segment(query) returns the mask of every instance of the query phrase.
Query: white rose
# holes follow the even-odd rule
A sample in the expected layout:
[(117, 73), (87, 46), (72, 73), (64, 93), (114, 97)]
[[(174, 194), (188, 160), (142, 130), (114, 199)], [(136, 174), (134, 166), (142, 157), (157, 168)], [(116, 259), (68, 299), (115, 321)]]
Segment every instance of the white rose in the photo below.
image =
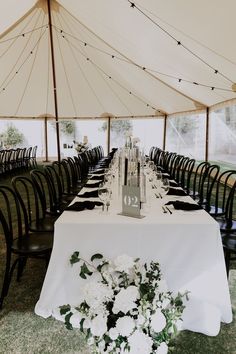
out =
[(134, 262), (133, 258), (130, 257), (126, 255), (120, 255), (122, 256), (118, 256), (114, 261), (115, 269), (116, 271), (129, 273), (130, 269), (134, 266)]
[(133, 331), (135, 327), (135, 323), (133, 319), (131, 317), (127, 316), (124, 317), (120, 318), (119, 318), (116, 323), (116, 328), (120, 335), (126, 337), (128, 337)]
[(103, 315), (97, 315), (91, 322), (91, 327), (90, 325), (91, 332), (94, 336), (98, 336), (99, 337), (103, 335), (107, 330), (107, 318), (102, 316)]
[(124, 289), (123, 289), (116, 295), (115, 300), (113, 306), (113, 313), (118, 314), (120, 311), (126, 314), (129, 311), (136, 307), (135, 301), (140, 297), (139, 294), (138, 288), (135, 286), (129, 286), (128, 288)]
[(116, 328), (111, 328), (109, 331), (109, 336), (112, 340), (116, 340), (119, 335), (119, 334)]
[(156, 333), (160, 332), (165, 328), (166, 324), (166, 319), (164, 315), (160, 309), (157, 309), (157, 310), (154, 315), (151, 316), (151, 323), (150, 323), (152, 328)]
[(130, 350), (129, 354), (149, 354), (152, 352), (152, 348), (153, 342), (151, 338), (149, 336), (138, 330), (137, 330), (128, 338), (128, 342), (130, 346)]
[(156, 354), (167, 354), (168, 352), (168, 347), (166, 343), (164, 342), (162, 342), (157, 349), (155, 353)]

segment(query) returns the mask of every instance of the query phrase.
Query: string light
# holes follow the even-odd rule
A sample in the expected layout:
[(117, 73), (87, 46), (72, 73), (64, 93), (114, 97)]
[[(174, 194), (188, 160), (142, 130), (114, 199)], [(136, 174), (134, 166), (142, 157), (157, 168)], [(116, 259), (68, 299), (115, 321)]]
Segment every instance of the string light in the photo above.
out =
[(41, 29), (44, 27), (48, 28), (48, 25), (43, 25), (41, 26), (40, 26), (31, 30), (25, 32), (21, 34), (19, 34), (13, 37), (3, 40), (0, 41), (0, 44), (5, 43), (11, 41), (20, 37), (24, 37), (29, 34), (31, 34), (31, 33)]
[[(34, 49), (30, 51), (28, 55), (15, 73), (5, 86), (4, 86), (0, 92), (0, 93), (6, 90), (7, 86), (9, 86), (9, 85), (14, 78), (19, 72), (23, 67), (27, 61), (33, 53), (33, 51), (38, 45), (46, 31), (46, 28), (43, 33), (40, 36), (36, 42), (33, 48)], [(4, 80), (4, 81), (0, 86), (0, 87), (4, 84), (6, 80)], [(45, 26), (41, 26), (42, 29)]]
[[(163, 76), (176, 80), (180, 83), (182, 82), (206, 88), (208, 88), (212, 91), (212, 85), (209, 85), (201, 83), (195, 81), (191, 81), (183, 78), (179, 78), (173, 75), (172, 75), (158, 71), (154, 69), (141, 65), (137, 63), (134, 63), (124, 58), (122, 58), (114, 54), (112, 54), (106, 51), (94, 46), (87, 42), (86, 43), (86, 45), (93, 49), (98, 51), (114, 59), (114, 58), (118, 60), (137, 67), (148, 73), (156, 73)], [(235, 92), (232, 88), (214, 87), (214, 89), (221, 91), (230, 92)], [(83, 41), (72, 35), (71, 34), (64, 31), (65, 34), (69, 36), (84, 44), (85, 44)], [(54, 26), (56, 30), (59, 30), (58, 27)], [(218, 69), (214, 71), (218, 73)]]
[[(104, 70), (100, 67), (92, 60), (88, 57), (85, 56), (85, 54), (78, 50), (78, 48), (74, 46), (79, 52), (82, 56), (86, 57), (86, 60), (89, 61), (99, 70), (108, 78), (113, 80), (113, 81), (123, 89), (126, 91), (128, 91), (130, 95), (132, 95), (137, 98), (137, 99), (141, 101), (146, 105), (147, 105), (147, 102), (146, 102), (138, 96), (135, 94), (134, 94), (125, 87), (120, 84), (119, 82), (112, 78), (112, 76), (107, 74)], [(164, 114), (163, 112), (159, 110), (155, 107), (151, 106), (152, 109), (161, 113)], [(68, 38), (65, 39), (68, 41), (72, 46), (73, 44), (69, 42)], [(151, 105), (147, 106), (150, 107), (150, 106)]]
[(178, 45), (182, 47), (196, 58), (213, 70), (215, 74), (218, 74), (223, 77), (228, 81), (232, 83), (234, 82), (224, 74), (220, 72), (211, 65), (208, 63), (197, 54), (190, 49), (186, 46), (182, 44), (180, 40), (177, 39), (172, 35), (158, 23), (155, 21), (148, 15), (139, 7), (135, 4), (129, 0), (126, 0), (132, 5), (131, 7), (136, 9), (149, 20), (154, 24), (163, 32), (175, 41), (176, 41), (177, 45)]

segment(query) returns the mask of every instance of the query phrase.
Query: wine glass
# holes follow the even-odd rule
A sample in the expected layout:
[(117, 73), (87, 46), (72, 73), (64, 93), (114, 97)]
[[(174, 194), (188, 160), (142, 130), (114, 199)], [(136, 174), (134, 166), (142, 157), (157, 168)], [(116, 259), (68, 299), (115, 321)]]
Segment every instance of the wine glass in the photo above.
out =
[(161, 191), (162, 181), (162, 173), (161, 171), (157, 171), (156, 174), (156, 185), (159, 193)]
[(153, 171), (154, 165), (155, 167), (154, 161), (149, 161), (148, 165), (150, 170)]
[(98, 196), (101, 201), (103, 204), (102, 211), (106, 210), (105, 209), (105, 206), (107, 202), (107, 201), (109, 198), (109, 191), (107, 187), (104, 182), (103, 182), (99, 184), (98, 191)]

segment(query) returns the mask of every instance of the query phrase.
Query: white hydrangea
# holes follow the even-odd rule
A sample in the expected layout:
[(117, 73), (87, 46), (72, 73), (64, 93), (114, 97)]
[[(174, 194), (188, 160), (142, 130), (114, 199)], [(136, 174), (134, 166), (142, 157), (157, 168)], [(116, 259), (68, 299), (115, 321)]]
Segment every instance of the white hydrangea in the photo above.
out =
[(83, 323), (83, 328), (85, 329), (89, 329), (91, 326), (91, 320), (89, 318), (85, 318), (84, 322)]
[(153, 331), (157, 333), (162, 331), (165, 328), (166, 324), (166, 318), (160, 309), (156, 309), (158, 310), (151, 316), (151, 322), (150, 324), (153, 330)]
[(111, 328), (109, 331), (109, 336), (112, 340), (116, 340), (119, 335), (119, 333), (117, 329), (115, 328)]
[(166, 343), (164, 342), (162, 342), (157, 349), (155, 353), (156, 354), (167, 354), (168, 352), (168, 347)]
[(144, 316), (141, 314), (139, 314), (137, 318), (137, 322), (136, 320), (138, 326), (143, 326), (146, 320)]
[(115, 270), (121, 272), (129, 273), (130, 271), (134, 265), (135, 264), (133, 258), (129, 256), (125, 255), (120, 255), (122, 256), (118, 256), (114, 261)]
[(101, 306), (103, 302), (112, 298), (113, 297), (113, 293), (112, 289), (111, 289), (104, 284), (95, 282), (90, 282), (84, 286), (84, 298), (86, 302), (91, 308), (95, 309)]
[(130, 346), (130, 350), (129, 354), (149, 354), (152, 352), (152, 348), (153, 342), (151, 338), (149, 336), (138, 330), (137, 330), (128, 338), (128, 342)]
[(128, 316), (124, 316), (124, 317), (119, 318), (116, 323), (116, 328), (118, 332), (121, 336), (127, 337), (130, 336), (133, 331), (135, 327), (135, 323), (133, 319), (132, 318)]
[(80, 328), (80, 322), (82, 318), (81, 314), (79, 312), (75, 312), (70, 318), (70, 322), (74, 329), (75, 328)]
[(101, 353), (104, 351), (105, 347), (105, 342), (106, 341), (102, 340), (98, 343), (98, 347)]
[(139, 297), (139, 292), (137, 287), (135, 286), (130, 286), (125, 289), (124, 288), (116, 295), (115, 300), (113, 306), (113, 313), (116, 314), (120, 312), (120, 311), (126, 314), (127, 312), (131, 310), (137, 306), (135, 302)]
[(107, 330), (107, 318), (102, 316), (103, 315), (99, 315), (92, 319), (91, 321), (90, 328), (92, 335), (100, 337), (104, 335)]

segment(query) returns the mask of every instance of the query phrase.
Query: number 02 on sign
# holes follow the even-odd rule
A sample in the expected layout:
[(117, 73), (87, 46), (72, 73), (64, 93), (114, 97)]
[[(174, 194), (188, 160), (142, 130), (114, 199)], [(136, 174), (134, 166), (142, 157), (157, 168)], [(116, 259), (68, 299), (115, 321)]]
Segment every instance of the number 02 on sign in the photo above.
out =
[(122, 186), (122, 212), (118, 214), (121, 215), (128, 216), (138, 218), (142, 218), (145, 217), (140, 214), (140, 207), (141, 203), (140, 196), (140, 187), (130, 186), (125, 186)]

